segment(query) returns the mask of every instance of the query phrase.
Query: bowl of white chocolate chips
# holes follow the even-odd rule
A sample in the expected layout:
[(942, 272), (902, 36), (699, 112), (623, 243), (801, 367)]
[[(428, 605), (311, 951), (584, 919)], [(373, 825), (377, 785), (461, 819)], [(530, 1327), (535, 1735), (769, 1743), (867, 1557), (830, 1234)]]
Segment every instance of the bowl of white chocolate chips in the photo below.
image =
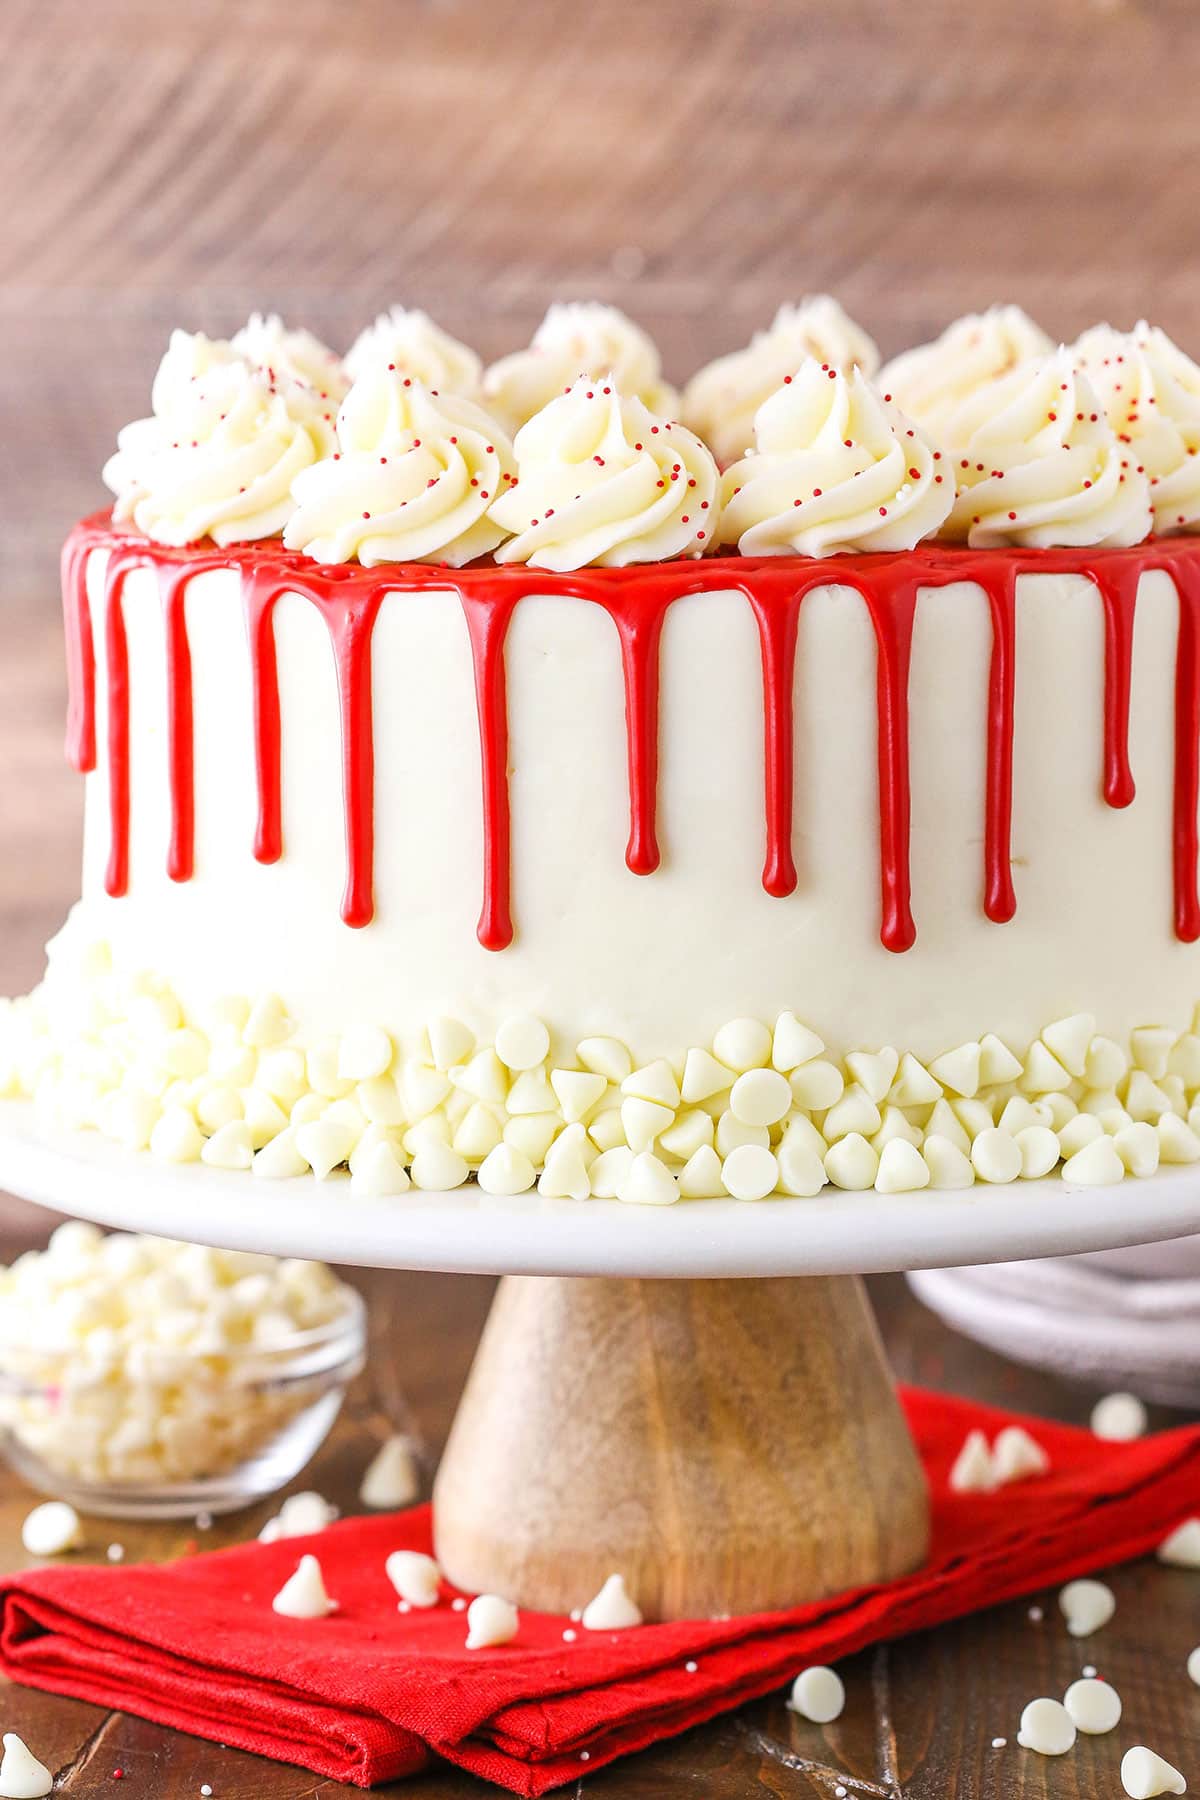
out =
[(58, 1228), (44, 1252), (30, 1252), (0, 1271), (0, 1426), (3, 1452), (27, 1483), (94, 1513), (118, 1517), (164, 1518), (233, 1510), (281, 1488), (306, 1465), (325, 1438), (341, 1407), (347, 1385), (364, 1365), (365, 1311), (360, 1296), (322, 1264), (213, 1249), (143, 1235), (104, 1234), (89, 1224), (72, 1221)]

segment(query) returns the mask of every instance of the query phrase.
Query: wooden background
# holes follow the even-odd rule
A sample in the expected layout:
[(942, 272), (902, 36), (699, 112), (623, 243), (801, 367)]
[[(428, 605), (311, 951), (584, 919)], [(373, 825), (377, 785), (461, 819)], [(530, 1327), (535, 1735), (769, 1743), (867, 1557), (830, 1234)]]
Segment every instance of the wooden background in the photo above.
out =
[[(891, 352), (992, 299), (1015, 299), (1064, 338), (1101, 316), (1126, 324), (1145, 312), (1200, 351), (1197, 209), (1200, 13), (1192, 0), (294, 0), (0, 0), (0, 994), (34, 982), (44, 941), (77, 890), (79, 789), (61, 764), (62, 682), (55, 562), (67, 524), (102, 500), (98, 471), (120, 423), (146, 410), (150, 378), (171, 325), (232, 331), (252, 308), (277, 308), (343, 347), (376, 309), (395, 299), (423, 306), (489, 356), (525, 341), (551, 298), (593, 296), (621, 303), (655, 332), (673, 378), (765, 323), (781, 300), (829, 287)], [(840, 1787), (889, 1800), (1092, 1800), (1118, 1790), (1112, 1739), (1050, 1764), (1012, 1748), (1020, 1706), (1035, 1692), (1060, 1692), (1086, 1657), (1052, 1626), (1034, 1629), (1020, 1604), (852, 1661), (847, 1718), (828, 1734), (800, 1726), (772, 1699), (579, 1785), (611, 1799), (828, 1800)], [(490, 1287), (469, 1278), (392, 1277), (375, 1282), (375, 1375), (311, 1477), (344, 1505), (401, 1389), (433, 1451), (444, 1434)], [(106, 1794), (119, 1763), (132, 1796), (191, 1796), (208, 1780), (222, 1800), (304, 1800), (348, 1791), (85, 1707), (12, 1691), (0, 1695), (5, 1728), (25, 1731), (75, 1795)], [(1120, 1630), (1105, 1634), (1104, 1661), (1148, 1739), (1200, 1776), (1200, 1704), (1177, 1665), (1200, 1631), (1194, 1579), (1140, 1564), (1117, 1574)], [(873, 1283), (892, 1357), (902, 1375), (1081, 1420), (1093, 1397), (1019, 1371), (946, 1335), (894, 1280)], [(0, 1568), (23, 1561), (16, 1535), (29, 1495), (0, 1472)], [(45, 1215), (0, 1201), (0, 1254), (45, 1237)], [(440, 1772), (397, 1792), (398, 1800), (484, 1800), (480, 1784)], [(179, 1533), (118, 1528), (132, 1556), (173, 1554)], [(234, 1520), (213, 1538), (256, 1530), (259, 1515)]]

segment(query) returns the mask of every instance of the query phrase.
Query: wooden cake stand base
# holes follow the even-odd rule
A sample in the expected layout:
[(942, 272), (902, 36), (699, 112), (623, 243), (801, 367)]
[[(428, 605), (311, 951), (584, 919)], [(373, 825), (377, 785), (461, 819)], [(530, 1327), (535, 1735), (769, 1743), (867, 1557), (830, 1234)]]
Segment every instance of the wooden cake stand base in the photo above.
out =
[(584, 1604), (618, 1571), (647, 1618), (670, 1619), (783, 1608), (908, 1571), (921, 1563), (929, 1546), (928, 1502), (922, 1470), (894, 1393), (865, 1294), (858, 1277), (692, 1281), (509, 1275), (500, 1285), (439, 1471), (434, 1495), (436, 1552), (449, 1578), (465, 1591), (498, 1593), (527, 1608), (564, 1612)]

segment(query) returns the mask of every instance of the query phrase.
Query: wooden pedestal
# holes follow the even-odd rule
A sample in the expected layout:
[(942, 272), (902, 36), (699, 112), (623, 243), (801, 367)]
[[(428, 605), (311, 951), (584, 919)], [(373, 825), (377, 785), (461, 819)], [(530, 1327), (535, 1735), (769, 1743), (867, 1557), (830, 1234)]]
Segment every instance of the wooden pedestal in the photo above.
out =
[(436, 1552), (450, 1580), (468, 1592), (495, 1592), (529, 1608), (564, 1612), (585, 1603), (618, 1570), (647, 1618), (666, 1619), (782, 1608), (910, 1570), (921, 1563), (928, 1546), (928, 1504), (923, 1475), (896, 1399), (862, 1285), (856, 1277), (688, 1281), (510, 1276), (502, 1282), (469, 1377), (434, 1489)]

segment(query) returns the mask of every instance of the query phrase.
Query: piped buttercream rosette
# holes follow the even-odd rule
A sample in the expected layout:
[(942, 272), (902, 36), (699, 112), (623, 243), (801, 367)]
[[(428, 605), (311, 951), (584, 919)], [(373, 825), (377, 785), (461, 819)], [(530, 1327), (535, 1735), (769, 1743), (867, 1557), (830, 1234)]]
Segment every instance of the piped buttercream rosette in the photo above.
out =
[(918, 429), (884, 399), (857, 369), (845, 375), (810, 358), (761, 405), (754, 420), (755, 449), (725, 471), (722, 482), (721, 540), (752, 556), (794, 554), (824, 557), (841, 553), (907, 550), (938, 531), (953, 504), (954, 486), (949, 462)]
[(959, 491), (945, 534), (976, 547), (1128, 546), (1144, 540), (1153, 525), (1149, 485), (1134, 449), (1118, 442), (1090, 380), (1076, 369), (1071, 352), (1064, 348), (1031, 367), (1021, 367), (991, 386), (989, 413), (956, 457), (954, 471)]
[(503, 358), (490, 366), (483, 377), (483, 400), (514, 432), (579, 377), (611, 378), (625, 395), (638, 397), (653, 413), (673, 417), (678, 409), (678, 394), (662, 379), (659, 352), (648, 334), (616, 307), (596, 302), (570, 302), (551, 305), (528, 347)]
[(1132, 447), (1149, 481), (1155, 533), (1165, 535), (1200, 530), (1200, 369), (1162, 330), (1141, 321), (1127, 335), (1102, 324), (1085, 333), (1074, 346), (1074, 358), (1099, 395), (1118, 442)]
[(357, 338), (344, 358), (345, 368), (354, 382), (374, 367), (393, 368), (442, 394), (455, 393), (478, 398), (482, 365), (475, 352), (439, 327), (424, 311), (396, 305), (377, 317)]
[(514, 439), (519, 481), (491, 507), (491, 519), (511, 537), (496, 553), (497, 560), (565, 571), (590, 565), (619, 566), (701, 555), (713, 543), (718, 512), (718, 471), (709, 449), (687, 428), (655, 416), (638, 398), (622, 394), (614, 377), (580, 379), (527, 422)]
[(116, 493), (115, 518), (132, 521), (151, 538), (169, 545), (184, 546), (208, 537), (220, 545), (277, 535), (292, 512), (291, 484), (297, 475), (333, 447), (332, 425), (310, 389), (283, 376), (276, 382), (225, 343), (176, 331), (153, 384), (153, 416), (127, 425), (118, 435), (118, 450), (103, 469), (104, 482)]
[(436, 392), (398, 370), (375, 364), (354, 384), (338, 415), (338, 451), (302, 474), (293, 488), (296, 508), (284, 534), (285, 545), (326, 563), (437, 562), (457, 568), (494, 549), (505, 533), (489, 516), (489, 508), (514, 476), (512, 445), (493, 419), (465, 397)]
[(879, 365), (879, 353), (873, 340), (830, 295), (818, 295), (780, 307), (771, 326), (755, 334), (748, 346), (710, 362), (695, 374), (684, 389), (680, 417), (709, 444), (723, 466), (744, 455), (754, 440), (754, 420), (759, 408), (807, 357), (844, 371), (857, 366), (869, 377)]
[(306, 328), (288, 328), (279, 315), (254, 313), (230, 341), (230, 348), (267, 374), (277, 386), (291, 381), (309, 389), (314, 407), (320, 402), (320, 411), (333, 414), (349, 386), (347, 371), (337, 354)]
[(968, 314), (950, 324), (936, 340), (906, 351), (883, 366), (877, 384), (908, 415), (950, 449), (966, 442), (979, 420), (979, 406), (987, 413), (986, 389), (1000, 377), (1050, 354), (1054, 347), (1051, 339), (1018, 305), (994, 305), (981, 314)]

